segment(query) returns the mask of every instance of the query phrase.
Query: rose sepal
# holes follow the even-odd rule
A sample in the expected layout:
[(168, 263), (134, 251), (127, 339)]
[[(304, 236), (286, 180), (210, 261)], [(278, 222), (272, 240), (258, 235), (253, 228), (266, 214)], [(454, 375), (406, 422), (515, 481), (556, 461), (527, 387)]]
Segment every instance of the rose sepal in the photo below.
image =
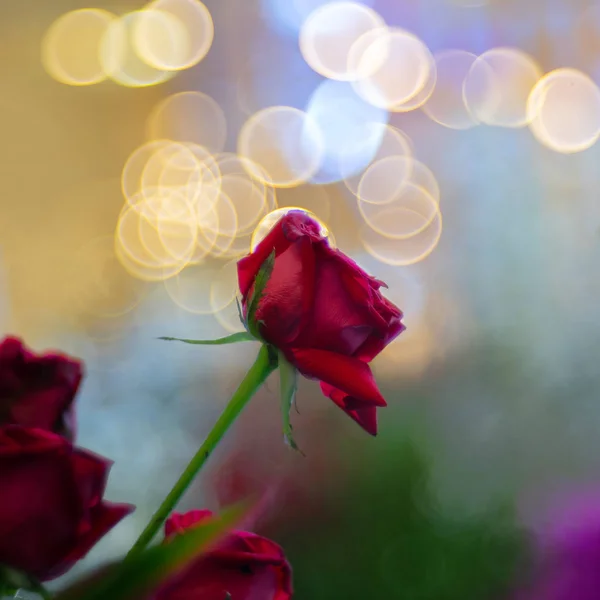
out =
[(259, 327), (262, 323), (256, 319), (256, 314), (265, 290), (274, 268), (275, 262), (275, 250), (274, 248), (267, 258), (263, 263), (257, 273), (254, 280), (254, 285), (247, 305), (248, 307), (245, 321), (245, 325), (248, 332), (260, 341), (264, 341), (261, 336)]
[(298, 386), (298, 370), (287, 360), (282, 352), (278, 350), (278, 362), (280, 382), (280, 398), (283, 423), (283, 429), (284, 439), (289, 446), (304, 456), (304, 454), (297, 445), (293, 437), (293, 429), (290, 419), (290, 413), (292, 405), (295, 404), (295, 398)]

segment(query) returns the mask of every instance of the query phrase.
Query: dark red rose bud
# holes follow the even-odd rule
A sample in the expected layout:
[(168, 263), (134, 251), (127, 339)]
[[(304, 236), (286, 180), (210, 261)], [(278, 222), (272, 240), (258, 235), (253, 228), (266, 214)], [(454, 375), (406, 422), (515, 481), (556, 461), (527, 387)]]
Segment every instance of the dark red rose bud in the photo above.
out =
[(130, 505), (105, 502), (103, 496), (111, 462), (88, 451), (76, 448), (66, 439), (54, 433), (12, 425), (0, 427), (0, 563), (28, 573), (43, 581), (52, 579), (66, 572), (91, 549), (98, 540), (135, 508)]
[(58, 433), (73, 440), (75, 424), (73, 402), (81, 382), (83, 369), (81, 362), (58, 353), (48, 353), (37, 355), (25, 348), (21, 340), (13, 337), (8, 337), (0, 343), (0, 425), (13, 424), (39, 428)]
[[(153, 598), (153, 600), (179, 600), (200, 598), (204, 600), (224, 600), (229, 597), (233, 600), (289, 600), (292, 596), (291, 569), (281, 548), (270, 540), (249, 532), (233, 531), (212, 550), (198, 558), (193, 564), (164, 585)], [(166, 543), (174, 536), (211, 518), (210, 511), (198, 510), (183, 514), (173, 513), (165, 525)]]
[(355, 262), (338, 250), (331, 248), (318, 223), (301, 211), (291, 211), (281, 218), (253, 252), (238, 262), (238, 276), (245, 314), (256, 274), (271, 252), (275, 250), (274, 268), (261, 298), (255, 317), (260, 326), (261, 337), (281, 350), (288, 361), (307, 377), (320, 380), (322, 392), (372, 435), (377, 433), (376, 409), (387, 404), (377, 388), (368, 363), (404, 330), (401, 311), (378, 291), (385, 284), (366, 273)]

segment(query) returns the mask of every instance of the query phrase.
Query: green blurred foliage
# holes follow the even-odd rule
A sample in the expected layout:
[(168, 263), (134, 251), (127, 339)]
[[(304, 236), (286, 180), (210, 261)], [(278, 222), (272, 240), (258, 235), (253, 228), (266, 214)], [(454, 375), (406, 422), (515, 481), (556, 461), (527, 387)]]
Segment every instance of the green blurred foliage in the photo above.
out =
[[(436, 504), (436, 498), (428, 488), (430, 466), (422, 443), (396, 437), (388, 442), (362, 445), (348, 442), (349, 470), (341, 477), (346, 481), (336, 491), (327, 492), (323, 506), (315, 505), (315, 521), (310, 523), (305, 516), (295, 519), (292, 511), (286, 523), (269, 532), (283, 547), (294, 569), (295, 599), (300, 600), (364, 600), (370, 598), (409, 600), (489, 600), (505, 597), (525, 554), (525, 540), (509, 502), (501, 501), (474, 516), (455, 517), (442, 511)], [(322, 510), (327, 518), (318, 517)]]

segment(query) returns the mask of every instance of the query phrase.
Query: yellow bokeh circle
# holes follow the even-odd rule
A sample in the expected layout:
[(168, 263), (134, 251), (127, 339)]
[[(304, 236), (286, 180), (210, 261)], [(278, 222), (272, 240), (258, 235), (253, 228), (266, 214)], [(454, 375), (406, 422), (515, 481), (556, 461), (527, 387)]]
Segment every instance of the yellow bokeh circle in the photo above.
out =
[(277, 187), (292, 187), (310, 179), (320, 168), (324, 150), (324, 144), (321, 133), (316, 123), (303, 111), (287, 106), (275, 106), (257, 112), (246, 121), (241, 130), (238, 139), (238, 154), (247, 158), (260, 168), (250, 173), (259, 180), (266, 174), (268, 180), (264, 182)]
[(101, 42), (110, 26), (117, 18), (113, 13), (99, 9), (89, 8), (71, 11), (65, 14), (52, 23), (42, 42), (42, 62), (45, 69), (51, 77), (62, 83), (75, 86), (82, 86), (96, 84), (107, 78), (100, 59), (100, 48)]
[(348, 59), (351, 48), (358, 39), (367, 32), (384, 27), (385, 23), (382, 17), (372, 9), (356, 2), (343, 1), (327, 3), (319, 7), (311, 13), (303, 24), (300, 32), (299, 41), (300, 50), (307, 64), (318, 73), (328, 78), (343, 81), (351, 81), (357, 79), (358, 73), (351, 66)]

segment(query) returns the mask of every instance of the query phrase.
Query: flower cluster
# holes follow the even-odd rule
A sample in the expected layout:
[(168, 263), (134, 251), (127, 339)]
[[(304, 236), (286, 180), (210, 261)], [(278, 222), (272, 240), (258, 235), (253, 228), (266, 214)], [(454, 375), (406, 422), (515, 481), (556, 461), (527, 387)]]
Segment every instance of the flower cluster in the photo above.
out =
[(63, 574), (88, 552), (91, 547), (117, 523), (133, 510), (132, 505), (108, 503), (103, 497), (111, 461), (74, 445), (75, 432), (73, 404), (82, 378), (83, 369), (80, 361), (55, 353), (37, 355), (25, 348), (20, 340), (11, 337), (4, 340), (0, 346), (0, 480), (2, 484), (0, 495), (0, 563), (45, 581)]

